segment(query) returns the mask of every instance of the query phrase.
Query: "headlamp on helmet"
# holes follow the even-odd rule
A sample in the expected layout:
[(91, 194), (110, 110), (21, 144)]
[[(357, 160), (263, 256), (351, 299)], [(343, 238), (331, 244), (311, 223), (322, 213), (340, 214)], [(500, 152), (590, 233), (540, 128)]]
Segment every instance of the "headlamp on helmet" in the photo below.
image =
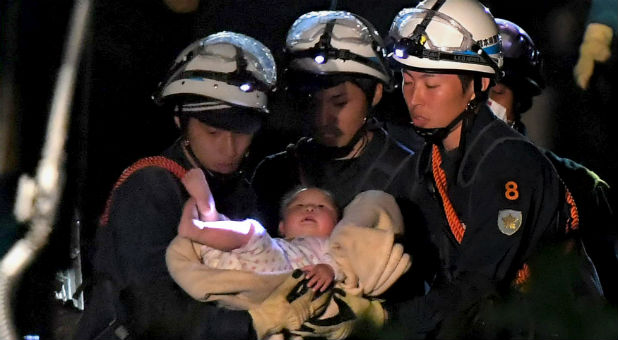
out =
[(497, 28), (490, 11), (477, 1), (473, 0), (428, 0), (420, 3), (417, 7), (405, 9), (400, 12), (392, 23), (389, 36), (395, 42), (390, 55), (394, 62), (400, 66), (428, 72), (457, 73), (466, 72), (478, 73), (492, 77), (499, 76), (502, 63), (501, 43)]

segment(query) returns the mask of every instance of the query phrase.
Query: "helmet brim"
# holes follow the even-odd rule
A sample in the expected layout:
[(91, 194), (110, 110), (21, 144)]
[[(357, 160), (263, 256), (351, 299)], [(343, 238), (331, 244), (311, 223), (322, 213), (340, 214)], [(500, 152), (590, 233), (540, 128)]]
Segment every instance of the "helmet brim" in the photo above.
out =
[(254, 134), (260, 129), (265, 118), (263, 112), (243, 107), (233, 106), (216, 110), (205, 110), (201, 111), (197, 110), (184, 112), (179, 112), (179, 113), (195, 118), (201, 122), (213, 127), (229, 131), (246, 134)]

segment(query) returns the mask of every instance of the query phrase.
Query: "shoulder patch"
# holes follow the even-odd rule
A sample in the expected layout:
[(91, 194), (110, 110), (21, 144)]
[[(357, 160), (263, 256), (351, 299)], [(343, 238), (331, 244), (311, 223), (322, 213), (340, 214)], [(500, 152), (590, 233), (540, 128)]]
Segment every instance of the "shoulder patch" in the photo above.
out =
[(497, 224), (500, 231), (505, 235), (510, 236), (514, 234), (520, 227), (522, 223), (522, 212), (520, 211), (508, 209), (504, 209), (499, 211), (497, 220)]

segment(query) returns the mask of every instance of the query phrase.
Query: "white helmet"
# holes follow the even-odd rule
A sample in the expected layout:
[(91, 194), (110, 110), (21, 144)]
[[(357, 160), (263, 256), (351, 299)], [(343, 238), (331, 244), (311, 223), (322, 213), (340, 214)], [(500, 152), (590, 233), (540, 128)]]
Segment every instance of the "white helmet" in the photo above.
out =
[(319, 75), (335, 75), (348, 74), (374, 78), (390, 87), (392, 80), (392, 73), (388, 66), (384, 44), (379, 34), (372, 24), (360, 16), (344, 11), (317, 11), (304, 14), (297, 19), (288, 32), (286, 42), (286, 52), (289, 59), (288, 66), (290, 70), (307, 72)]
[(274, 59), (269, 49), (260, 42), (246, 35), (230, 32), (220, 32), (208, 36), (193, 43), (183, 50), (176, 59), (165, 80), (160, 86), (158, 93), (155, 97), (155, 101), (163, 103), (173, 98), (184, 98), (191, 97), (219, 101), (237, 107), (242, 107), (268, 113), (267, 102), (268, 92), (272, 90), (276, 83), (276, 69)]
[(394, 43), (392, 55), (393, 60), (405, 67), (433, 72), (458, 73), (462, 71), (478, 73), (492, 77), (499, 77), (503, 60), (500, 37), (493, 17), (489, 10), (479, 2), (475, 0), (424, 0), (414, 8), (402, 9), (393, 21), (389, 34)]

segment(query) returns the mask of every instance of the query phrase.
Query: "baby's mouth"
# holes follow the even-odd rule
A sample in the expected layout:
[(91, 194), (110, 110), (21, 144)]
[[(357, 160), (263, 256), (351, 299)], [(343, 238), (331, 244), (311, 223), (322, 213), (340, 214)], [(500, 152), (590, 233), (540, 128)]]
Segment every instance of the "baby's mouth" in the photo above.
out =
[(316, 222), (316, 220), (312, 217), (309, 216), (304, 218), (300, 221), (303, 222)]

